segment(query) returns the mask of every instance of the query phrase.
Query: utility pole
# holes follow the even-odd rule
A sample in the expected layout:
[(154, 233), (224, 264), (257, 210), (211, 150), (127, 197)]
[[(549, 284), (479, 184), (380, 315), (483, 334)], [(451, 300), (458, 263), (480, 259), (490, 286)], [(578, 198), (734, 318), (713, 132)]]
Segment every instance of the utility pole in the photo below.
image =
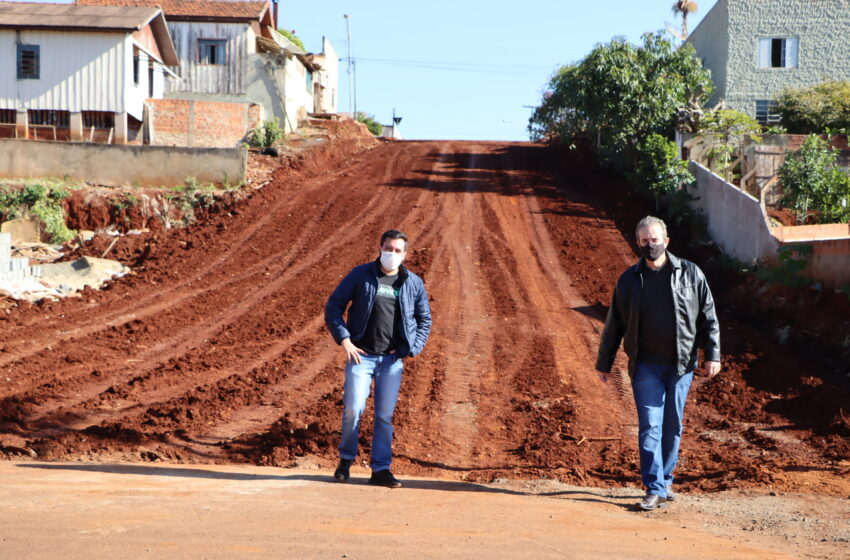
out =
[(354, 86), (353, 81), (354, 77), (353, 70), (353, 60), (351, 50), (350, 19), (350, 14), (344, 14), (344, 18), (346, 22), (347, 41), (348, 59), (349, 90), (349, 109), (351, 112), (353, 118), (356, 118), (356, 107), (354, 93)]

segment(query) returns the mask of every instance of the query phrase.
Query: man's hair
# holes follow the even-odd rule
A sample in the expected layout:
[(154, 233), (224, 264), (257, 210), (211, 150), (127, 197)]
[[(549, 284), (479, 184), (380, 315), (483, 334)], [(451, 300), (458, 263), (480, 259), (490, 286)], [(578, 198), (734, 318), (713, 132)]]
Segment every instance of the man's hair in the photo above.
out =
[(659, 218), (651, 216), (647, 216), (638, 222), (635, 233), (638, 240), (642, 229), (650, 227), (652, 225), (660, 225), (662, 232), (662, 238), (668, 238), (667, 229), (665, 222)]
[(404, 240), (405, 244), (405, 252), (408, 247), (408, 237), (402, 231), (392, 229), (384, 232), (381, 238), (380, 245), (382, 247), (387, 239), (400, 239)]

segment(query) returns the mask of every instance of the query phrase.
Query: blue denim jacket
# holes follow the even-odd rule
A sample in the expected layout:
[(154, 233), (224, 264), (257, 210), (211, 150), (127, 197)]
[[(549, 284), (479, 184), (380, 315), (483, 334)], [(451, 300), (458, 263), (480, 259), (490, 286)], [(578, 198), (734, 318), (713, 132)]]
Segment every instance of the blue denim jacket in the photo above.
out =
[[(379, 264), (377, 260), (356, 267), (344, 278), (330, 296), (325, 306), (325, 324), (338, 345), (346, 338), (350, 338), (354, 344), (364, 335), (375, 301), (378, 285)], [(422, 278), (400, 265), (399, 272), (402, 283), (399, 296), (399, 303), (401, 311), (402, 331), (401, 343), (397, 351), (399, 357), (415, 356), (421, 352), (425, 345), (431, 328), (431, 317), (429, 301)], [(348, 307), (347, 322), (342, 316)]]

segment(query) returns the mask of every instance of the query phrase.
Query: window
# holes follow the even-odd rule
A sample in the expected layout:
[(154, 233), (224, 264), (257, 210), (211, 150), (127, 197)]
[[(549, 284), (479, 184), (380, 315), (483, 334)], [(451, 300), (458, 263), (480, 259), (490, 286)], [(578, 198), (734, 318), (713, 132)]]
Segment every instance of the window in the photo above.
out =
[(140, 66), (140, 62), (138, 53), (136, 53), (133, 58), (133, 79), (135, 85), (139, 85), (139, 81), (140, 77), (139, 74)]
[(199, 55), (199, 63), (204, 64), (214, 64), (221, 65), (225, 64), (225, 58), (226, 40), (220, 39), (198, 39)]
[(30, 125), (39, 126), (53, 126), (61, 128), (69, 128), (70, 111), (54, 110), (28, 110), (28, 121)]
[(83, 128), (109, 129), (114, 127), (114, 112), (88, 111), (82, 111)]
[(775, 112), (775, 102), (768, 100), (756, 100), (756, 120), (763, 125), (774, 125), (780, 123), (780, 115)]
[(19, 45), (17, 47), (17, 79), (39, 79), (40, 63), (40, 55), (39, 57), (40, 47), (37, 45)]
[(16, 120), (16, 110), (12, 109), (0, 109), (0, 124), (15, 124)]
[(761, 38), (759, 41), (759, 60), (758, 62), (759, 68), (798, 68), (798, 55), (799, 39), (794, 37), (790, 38)]
[(309, 70), (307, 70), (306, 75), (306, 88), (308, 92), (312, 94), (313, 92), (313, 73)]

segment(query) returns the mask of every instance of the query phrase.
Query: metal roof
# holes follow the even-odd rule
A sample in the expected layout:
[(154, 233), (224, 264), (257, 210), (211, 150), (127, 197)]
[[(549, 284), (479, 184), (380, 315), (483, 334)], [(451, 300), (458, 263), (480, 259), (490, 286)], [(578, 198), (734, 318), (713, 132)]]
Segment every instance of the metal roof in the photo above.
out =
[(28, 3), (16, 2), (0, 2), (0, 28), (37, 28), (86, 29), (124, 31), (134, 31), (142, 28), (161, 12), (155, 7), (82, 6), (73, 4)]
[(156, 6), (161, 7), (168, 21), (187, 19), (197, 20), (208, 19), (239, 20), (246, 21), (259, 20), (270, 6), (269, 0), (253, 1), (223, 0), (76, 0), (78, 5), (144, 6)]

